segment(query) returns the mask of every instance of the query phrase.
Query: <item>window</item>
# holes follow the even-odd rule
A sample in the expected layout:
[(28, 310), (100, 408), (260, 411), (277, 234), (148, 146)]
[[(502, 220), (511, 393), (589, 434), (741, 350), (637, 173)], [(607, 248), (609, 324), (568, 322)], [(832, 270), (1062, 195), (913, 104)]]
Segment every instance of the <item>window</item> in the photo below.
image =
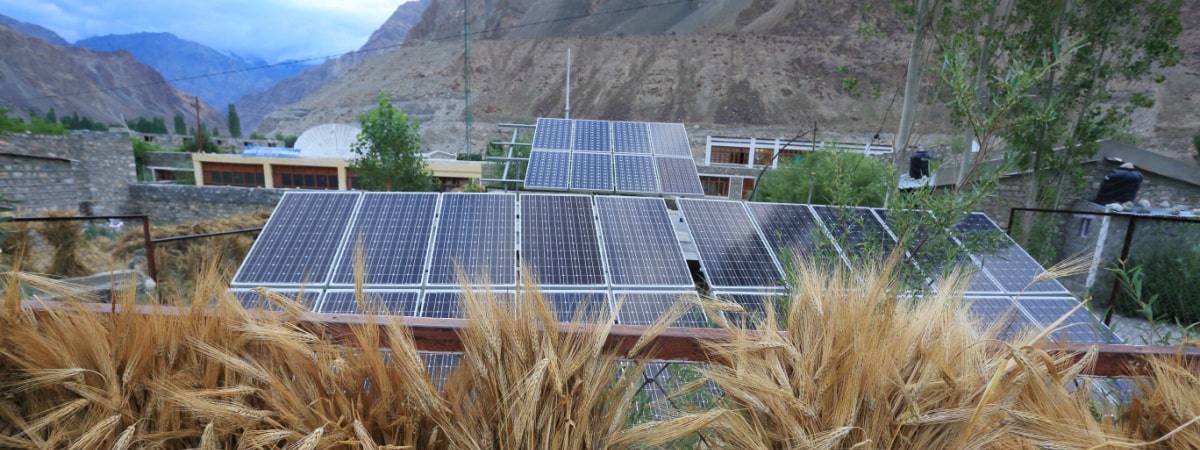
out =
[(728, 197), (729, 193), (729, 178), (724, 177), (706, 176), (701, 175), (700, 178), (705, 196)]
[(203, 163), (202, 164), (204, 185), (217, 185), (251, 187), (265, 187), (265, 179), (262, 166), (255, 164), (204, 163)]
[(337, 168), (332, 167), (294, 166), (276, 165), (272, 167), (275, 187), (283, 188), (320, 189), (329, 190), (337, 190), (339, 182)]

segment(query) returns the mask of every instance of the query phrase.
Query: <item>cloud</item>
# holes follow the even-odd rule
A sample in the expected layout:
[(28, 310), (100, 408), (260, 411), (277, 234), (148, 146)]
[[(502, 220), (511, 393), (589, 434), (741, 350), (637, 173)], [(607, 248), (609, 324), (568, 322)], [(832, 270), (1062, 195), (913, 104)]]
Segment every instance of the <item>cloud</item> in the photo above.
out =
[(144, 32), (169, 32), (183, 39), (200, 43), (219, 50), (262, 59), (272, 62), (336, 55), (360, 48), (404, 0), (251, 0), (159, 0), (148, 2), (130, 2), (126, 0), (0, 0), (0, 14), (49, 28), (71, 42), (95, 36)]

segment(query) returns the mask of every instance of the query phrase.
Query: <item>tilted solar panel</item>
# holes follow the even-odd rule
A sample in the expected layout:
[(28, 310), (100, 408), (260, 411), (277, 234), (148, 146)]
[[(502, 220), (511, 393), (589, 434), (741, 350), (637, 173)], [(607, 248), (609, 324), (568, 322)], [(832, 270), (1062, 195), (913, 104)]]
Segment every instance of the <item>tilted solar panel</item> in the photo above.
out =
[[(467, 318), (468, 313), (464, 304), (463, 292), (458, 290), (426, 290), (422, 296), (417, 315), (421, 317), (434, 318)], [(485, 301), (493, 300), (497, 302), (513, 305), (517, 298), (513, 291), (477, 291), (472, 291), (478, 300)]]
[(358, 299), (354, 290), (327, 290), (320, 303), (314, 312), (333, 314), (367, 314), (397, 316), (416, 316), (420, 294), (417, 290), (405, 291), (386, 291), (364, 290), (362, 299), (366, 309), (360, 307)]
[(647, 124), (642, 122), (612, 122), (613, 134), (613, 152), (618, 153), (651, 154), (651, 151)]
[(543, 296), (550, 303), (557, 315), (557, 320), (561, 322), (571, 322), (579, 319), (588, 323), (592, 323), (601, 318), (612, 315), (607, 291), (543, 291)]
[(1027, 334), (1029, 331), (1037, 329), (1037, 324), (1030, 319), (1022, 310), (1016, 307), (1011, 299), (1007, 297), (994, 296), (994, 297), (964, 298), (964, 304), (967, 308), (968, 313), (986, 330), (996, 326), (998, 339), (1007, 340)]
[(1064, 316), (1067, 318), (1048, 336), (1051, 341), (1087, 344), (1092, 343), (1103, 343), (1120, 344), (1124, 342), (1103, 325), (1085, 306), (1067, 314), (1081, 302), (1072, 297), (1038, 298), (1028, 298), (1022, 297), (1017, 299), (1017, 303), (1026, 311), (1043, 327), (1048, 326)]
[(550, 151), (535, 149), (531, 151), (524, 184), (525, 188), (532, 189), (564, 190), (568, 189), (568, 177), (570, 173), (570, 153), (563, 151)]
[(612, 151), (610, 122), (606, 121), (588, 120), (576, 120), (574, 123), (574, 142), (572, 150), (577, 151), (598, 152), (607, 153)]
[(617, 154), (614, 158), (615, 177), (616, 183), (615, 188), (617, 192), (626, 193), (658, 193), (659, 189), (654, 159), (649, 156)]
[(685, 199), (679, 199), (678, 205), (686, 220), (698, 249), (702, 266), (707, 275), (709, 284), (715, 289), (726, 288), (780, 288), (782, 275), (773, 257), (752, 223), (741, 202)]
[(570, 190), (587, 191), (610, 192), (614, 190), (613, 178), (612, 155), (607, 153), (588, 153), (576, 151), (572, 153), (570, 186)]
[(684, 125), (676, 123), (648, 123), (652, 152), (656, 155), (692, 157), (690, 145)]
[(704, 193), (694, 161), (689, 158), (661, 157), (656, 157), (655, 161), (662, 193), (666, 194), (702, 196)]
[(550, 195), (526, 194), (521, 196), (521, 256), (523, 266), (535, 276), (539, 284), (547, 286), (597, 286), (606, 284), (593, 211), (590, 197), (577, 195)]
[(417, 352), (425, 366), (426, 372), (431, 382), (439, 392), (443, 391), (446, 383), (450, 375), (461, 363), (461, 354), (452, 352)]
[(847, 208), (828, 206), (819, 206), (814, 205), (813, 209), (824, 224), (826, 229), (845, 254), (852, 261), (863, 261), (863, 257), (868, 255), (873, 258), (889, 255), (895, 244), (894, 239), (886, 233), (876, 217), (866, 208)]
[(1065, 293), (1069, 292), (1056, 280), (1046, 280), (1030, 284), (1036, 277), (1045, 271), (1043, 267), (1010, 238), (983, 213), (971, 213), (958, 222), (954, 228), (957, 238), (965, 243), (972, 242), (975, 248), (996, 248), (975, 256), (982, 260), (983, 269), (987, 272), (1008, 292), (1013, 294), (1022, 293), (1028, 294), (1037, 293)]
[(364, 265), (364, 286), (412, 286), (421, 285), (436, 207), (439, 196), (435, 193), (366, 193), (350, 227), (350, 235), (342, 246), (338, 263), (331, 281), (332, 285), (352, 286), (355, 282), (355, 266), (356, 256), (361, 248)]
[[(920, 224), (915, 231), (909, 231), (916, 235), (910, 238), (909, 254), (914, 255), (912, 261), (919, 267), (921, 272), (935, 282), (940, 281), (940, 277), (947, 274), (949, 268), (958, 267), (963, 275), (969, 278), (966, 294), (986, 294), (1005, 293), (980, 268), (962, 246), (947, 233), (942, 233), (938, 236), (931, 236), (923, 223), (932, 223), (933, 219), (928, 211), (904, 211), (905, 215), (920, 214), (908, 219)], [(885, 209), (874, 209), (875, 213), (897, 234), (905, 231), (897, 230), (890, 212)]]
[(285, 285), (298, 286), (305, 284), (324, 285), (334, 261), (335, 253), (344, 237), (353, 212), (360, 198), (360, 193), (338, 192), (286, 192), (276, 207), (269, 220), (233, 279), (233, 286)]
[(649, 292), (613, 291), (614, 301), (621, 305), (618, 311), (618, 322), (622, 324), (643, 325), (652, 325), (676, 303), (681, 301), (686, 307), (686, 312), (670, 324), (674, 327), (706, 328), (718, 326), (716, 322), (708, 318), (701, 307), (697, 306), (700, 297), (694, 292), (690, 291), (668, 292)]
[(458, 270), (462, 270), (472, 285), (512, 286), (516, 280), (516, 195), (510, 194), (445, 193), (442, 197), (428, 281), (430, 285), (459, 285)]
[(738, 293), (727, 293), (717, 292), (713, 294), (719, 299), (734, 303), (742, 307), (745, 312), (721, 311), (725, 318), (732, 324), (746, 328), (751, 327), (766, 318), (768, 307), (777, 307), (780, 298), (775, 295), (765, 295)]
[(536, 125), (532, 147), (539, 149), (570, 150), (572, 143), (572, 121), (565, 119), (539, 118)]
[(693, 282), (669, 216), (665, 201), (658, 198), (648, 198), (597, 196), (595, 200), (603, 232), (604, 246), (614, 286), (681, 287), (693, 287)]
[[(785, 264), (790, 263), (787, 258), (803, 257), (817, 259), (822, 257), (837, 258), (837, 264), (842, 264), (840, 256), (833, 249), (827, 236), (807, 205), (774, 203), (747, 203), (746, 205), (756, 223), (780, 262)], [(821, 251), (827, 252), (823, 256)]]
[[(230, 291), (236, 298), (239, 303), (246, 309), (258, 309), (270, 311), (280, 311), (285, 310), (278, 303), (260, 294), (256, 291), (247, 289), (231, 289)], [(321, 290), (303, 290), (281, 289), (271, 291), (287, 301), (292, 301), (297, 303), (302, 307), (310, 311), (314, 309), (321, 296)]]

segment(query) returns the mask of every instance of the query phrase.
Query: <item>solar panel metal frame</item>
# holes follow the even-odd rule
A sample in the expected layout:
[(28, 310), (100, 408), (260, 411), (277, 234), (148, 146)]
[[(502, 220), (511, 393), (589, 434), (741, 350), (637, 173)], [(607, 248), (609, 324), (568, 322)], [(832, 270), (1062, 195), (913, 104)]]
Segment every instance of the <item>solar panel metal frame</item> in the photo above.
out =
[[(572, 163), (571, 152), (567, 151), (551, 150), (534, 148), (531, 151), (525, 178), (523, 184), (526, 189), (565, 191), (569, 189)], [(543, 174), (547, 177), (554, 177), (561, 169), (561, 183), (557, 183), (557, 177), (554, 183), (542, 183), (541, 179)], [(564, 163), (561, 167), (560, 162)]]
[(525, 210), (526, 199), (530, 197), (551, 198), (571, 198), (586, 199), (590, 214), (589, 218), (595, 238), (590, 241), (596, 244), (600, 279), (598, 283), (588, 284), (572, 284), (548, 283), (539, 278), (537, 285), (543, 289), (570, 290), (586, 290), (607, 287), (610, 283), (609, 264), (606, 260), (601, 227), (597, 218), (596, 207), (591, 196), (576, 194), (558, 194), (524, 193), (519, 197), (518, 209), (520, 213), (518, 246), (521, 268), (526, 268), (537, 277), (541, 277), (546, 274), (535, 272), (536, 268), (528, 263), (537, 259), (537, 255), (531, 259), (532, 252), (527, 247), (527, 243), (533, 243), (530, 239), (539, 235), (531, 234), (532, 226), (526, 221), (531, 219)]
[[(419, 255), (420, 266), (414, 283), (377, 283), (369, 281), (372, 274), (369, 260), (364, 268), (366, 279), (363, 285), (375, 289), (401, 289), (421, 286), (426, 278), (429, 265), (429, 253), (434, 241), (434, 235), (437, 216), (443, 196), (435, 193), (366, 192), (362, 195), (350, 221), (347, 226), (346, 236), (334, 258), (334, 263), (331, 267), (325, 283), (329, 288), (346, 288), (355, 286), (352, 269), (350, 279), (346, 281), (338, 280), (339, 272), (343, 263), (353, 264), (353, 256), (347, 256), (347, 251), (352, 252), (351, 246), (357, 245), (354, 231), (370, 197), (380, 198), (394, 196), (435, 196), (432, 211), (429, 218), (430, 224)], [(364, 247), (371, 245), (364, 240)], [(343, 257), (350, 258), (344, 261)]]
[[(782, 266), (771, 250), (758, 226), (753, 219), (752, 215), (743, 202), (727, 200), (682, 199), (682, 198), (677, 201), (678, 208), (697, 247), (697, 252), (701, 255), (699, 260), (702, 271), (705, 273), (710, 290), (733, 292), (752, 292), (777, 291), (783, 289), (783, 271)], [(737, 205), (745, 216), (747, 223), (757, 239), (757, 243), (762, 246), (765, 253), (774, 269), (778, 281), (773, 285), (752, 285), (724, 284), (720, 282), (714, 282), (716, 273), (725, 269), (718, 267), (712, 267), (703, 247), (693, 224), (693, 219), (686, 213), (684, 205), (694, 203), (698, 205), (706, 202), (721, 203), (732, 203)], [(727, 229), (728, 227), (722, 225), (719, 229)]]
[[(564, 323), (572, 321), (576, 312), (575, 305), (571, 305), (572, 309), (567, 310), (561, 309), (559, 301), (553, 297), (557, 295), (598, 295), (602, 298), (602, 302), (604, 309), (603, 313), (611, 314), (614, 309), (614, 306), (611, 294), (608, 290), (541, 290), (542, 297), (554, 307), (559, 322)], [(594, 314), (585, 309), (584, 314), (585, 320)], [(612, 315), (612, 319), (616, 321), (616, 315)], [(599, 318), (599, 314), (594, 317)]]
[[(983, 271), (988, 273), (999, 288), (1010, 294), (1046, 296), (1067, 295), (1072, 295), (1063, 285), (1056, 280), (1047, 280), (1021, 286), (1007, 286), (1001, 277), (995, 273), (991, 265), (1001, 264), (993, 261), (999, 260), (1007, 262), (1012, 260), (1006, 260), (994, 253), (981, 255), (973, 253), (979, 263)], [(1024, 261), (1012, 261), (1018, 264), (1027, 264), (1031, 263), (1042, 270), (1030, 277), (1031, 280), (1046, 269), (1032, 257), (986, 214), (979, 212), (973, 212), (968, 215), (977, 219), (981, 218), (995, 230), (999, 232), (1000, 237), (1009, 244), (1000, 252), (1008, 252), (1015, 257)], [(960, 232), (956, 229), (954, 235), (958, 236)]]
[[(519, 281), (519, 272), (520, 268), (518, 259), (520, 222), (516, 219), (520, 209), (516, 193), (442, 193), (439, 200), (437, 213), (434, 220), (434, 226), (431, 232), (431, 241), (426, 261), (425, 276), (422, 284), (427, 287), (442, 288), (449, 288), (461, 286), (457, 279), (449, 282), (435, 282), (433, 279), (435, 275), (433, 269), (442, 226), (446, 215), (446, 199), (450, 196), (504, 196), (511, 199), (513, 216), (507, 221), (512, 224), (513, 241), (511, 282), (497, 282), (490, 279), (486, 284), (482, 280), (470, 279), (471, 286), (483, 286), (484, 284), (501, 288), (514, 287)], [(477, 276), (478, 274), (467, 273), (468, 276)], [(503, 220), (496, 223), (504, 223)]]
[[(1108, 327), (1085, 306), (1076, 310), (1061, 323), (1057, 328), (1068, 327), (1053, 332), (1047, 337), (1052, 340), (1059, 340), (1065, 337), (1077, 337), (1082, 339), (1067, 339), (1066, 342), (1087, 344), (1094, 343), (1107, 344), (1105, 343), (1120, 344), (1124, 343), (1123, 339)], [(1079, 300), (1073, 296), (1057, 295), (1056, 296), (1020, 297), (1014, 299), (1015, 303), (1038, 325), (1045, 327), (1058, 320), (1062, 314), (1080, 304)], [(1039, 308), (1050, 302), (1057, 302), (1061, 305), (1051, 317), (1039, 313)], [(1095, 339), (1086, 339), (1090, 333)]]
[[(704, 196), (703, 186), (699, 179), (699, 175), (694, 160), (687, 158), (655, 155), (655, 166), (659, 181), (660, 193), (667, 195), (686, 196)], [(671, 170), (664, 170), (663, 164), (683, 164), (682, 170), (689, 173), (681, 175)], [(677, 189), (673, 186), (676, 181), (688, 185), (682, 189)], [(667, 186), (672, 183), (672, 187)]]
[(232, 287), (259, 287), (284, 288), (313, 287), (320, 290), (326, 286), (331, 271), (335, 269), (337, 261), (337, 253), (343, 244), (349, 233), (350, 225), (361, 203), (362, 197), (362, 192), (330, 191), (306, 191), (288, 191), (281, 197), (280, 204), (290, 197), (299, 197), (309, 195), (322, 195), (354, 197), (353, 205), (348, 213), (340, 234), (336, 233), (337, 237), (333, 240), (330, 258), (328, 264), (323, 270), (316, 268), (319, 272), (312, 272), (310, 280), (292, 280), (261, 282), (238, 280), (247, 274), (259, 253), (269, 251), (264, 249), (267, 244), (274, 227), (282, 226), (277, 224), (287, 219), (277, 217), (278, 203), (263, 229), (235, 273), (230, 285)]
[[(610, 292), (613, 304), (622, 303), (616, 317), (617, 323), (622, 324), (650, 325), (667, 312), (678, 298), (684, 296), (693, 298), (698, 302), (700, 298), (699, 294), (694, 290), (664, 291), (615, 289)], [(663, 307), (651, 321), (642, 320), (632, 321), (627, 318), (628, 314), (635, 314), (642, 311), (631, 312), (637, 303), (632, 303), (628, 297), (621, 298), (630, 295), (658, 297), (662, 298), (671, 297), (671, 303), (663, 303)], [(701, 328), (715, 328), (719, 327), (718, 323), (708, 316), (706, 312), (696, 303), (692, 303), (692, 310), (704, 316), (707, 325)], [(672, 323), (672, 328), (679, 321), (688, 319), (685, 314)]]
[[(297, 294), (304, 293), (306, 298), (311, 298), (311, 303), (301, 301), (300, 304), (308, 307), (310, 311), (315, 311), (315, 308), (322, 302), (324, 291), (321, 289), (308, 289), (286, 288), (282, 289), (268, 288), (269, 290), (294, 300), (298, 299)], [(257, 292), (249, 288), (230, 288), (227, 292), (241, 298), (241, 294), (251, 294), (259, 296)], [(261, 309), (265, 311), (282, 312), (284, 309), (276, 308), (259, 308), (247, 305), (238, 297), (238, 301), (246, 310), (255, 309)], [(267, 300), (260, 298), (260, 302), (264, 302)]]
[[(670, 212), (664, 199), (658, 198), (612, 196), (595, 196), (593, 200), (598, 230), (609, 282), (614, 288), (627, 289), (662, 289), (666, 290), (693, 289), (695, 285), (673, 225), (671, 221)], [(667, 227), (665, 236), (661, 235), (656, 237), (669, 239), (669, 249), (661, 249), (673, 253), (660, 257), (654, 262), (676, 262), (675, 273), (668, 278), (680, 278), (676, 284), (661, 278), (655, 282), (625, 282), (631, 280), (618, 280), (619, 274), (617, 268), (621, 261), (621, 255), (614, 255), (610, 246), (628, 243), (631, 230), (611, 230), (605, 224), (605, 211), (612, 212), (619, 210), (608, 211), (602, 204), (610, 202), (636, 202), (661, 206), (662, 217)], [(642, 218), (620, 217), (624, 222)], [(653, 224), (646, 223), (647, 227), (637, 231), (648, 231)], [(646, 243), (643, 238), (640, 243)], [(673, 256), (678, 256), (676, 261)]]
[[(415, 317), (421, 302), (421, 291), (417, 289), (364, 289), (363, 293), (369, 300), (371, 295), (404, 294), (413, 294), (411, 314), (404, 314), (405, 310), (398, 313), (378, 313), (375, 315), (384, 316), (407, 317)], [(314, 312), (325, 314), (343, 314), (364, 315), (364, 312), (330, 312), (326, 311), (331, 297), (335, 295), (348, 294), (354, 295), (357, 292), (353, 289), (327, 289), (322, 296), (320, 301), (314, 309)], [(376, 297), (381, 301), (386, 302), (382, 297)]]

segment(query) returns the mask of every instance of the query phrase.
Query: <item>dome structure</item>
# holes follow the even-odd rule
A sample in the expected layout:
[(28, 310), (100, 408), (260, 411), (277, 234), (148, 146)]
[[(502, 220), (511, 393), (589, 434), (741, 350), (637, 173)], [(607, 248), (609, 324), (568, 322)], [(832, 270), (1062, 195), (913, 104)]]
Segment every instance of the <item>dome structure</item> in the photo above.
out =
[(295, 142), (294, 147), (300, 150), (300, 157), (310, 159), (327, 159), (346, 160), (353, 159), (351, 148), (361, 130), (358, 127), (346, 124), (324, 124), (309, 129), (302, 133)]

